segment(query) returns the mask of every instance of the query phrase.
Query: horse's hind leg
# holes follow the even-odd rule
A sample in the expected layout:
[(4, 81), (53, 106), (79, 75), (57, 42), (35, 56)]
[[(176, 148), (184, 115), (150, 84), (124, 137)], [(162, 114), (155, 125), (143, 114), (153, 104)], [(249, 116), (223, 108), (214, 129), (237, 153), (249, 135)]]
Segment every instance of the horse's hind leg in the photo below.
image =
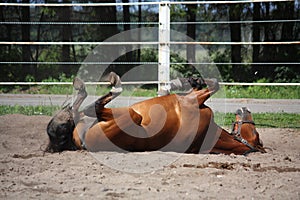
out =
[(204, 79), (200, 76), (199, 78), (190, 77), (188, 80), (189, 83), (193, 89), (194, 90), (200, 90), (206, 87), (207, 87), (207, 85)]
[(86, 91), (84, 82), (80, 79), (76, 77), (73, 82), (73, 86), (75, 90), (78, 90), (77, 96), (75, 101), (74, 102), (72, 106), (72, 109), (78, 111), (79, 108), (82, 103), (87, 96), (87, 92)]
[(76, 77), (73, 82), (73, 86), (75, 90), (78, 90), (77, 96), (75, 101), (74, 102), (72, 106), (72, 111), (73, 109), (74, 116), (73, 116), (76, 123), (79, 120), (80, 116), (78, 110), (80, 106), (87, 96), (87, 92), (86, 91), (84, 82), (80, 79)]
[(201, 77), (197, 78), (192, 77), (188, 78), (180, 78), (174, 79), (170, 81), (170, 90), (160, 90), (158, 93), (159, 96), (164, 96), (170, 94), (170, 92), (171, 91), (182, 91), (185, 93), (190, 93), (193, 91), (201, 90), (202, 89), (206, 87), (208, 87), (207, 86), (203, 78)]
[(122, 92), (122, 88), (121, 81), (120, 77), (115, 73), (114, 72), (110, 72), (107, 76), (107, 79), (111, 84), (113, 86), (110, 92), (114, 93), (118, 93), (118, 95)]
[(122, 90), (120, 77), (115, 73), (113, 72), (111, 72), (107, 77), (112, 86), (113, 86), (109, 93), (99, 98), (93, 103), (87, 106), (83, 111), (86, 116), (95, 117), (99, 118), (97, 119), (99, 120), (102, 118), (100, 117), (105, 105), (115, 98), (121, 94)]
[(195, 90), (189, 94), (187, 96), (186, 94), (186, 99), (190, 99), (191, 101), (192, 104), (195, 98), (198, 100), (198, 104), (199, 106), (203, 104), (208, 98), (216, 92), (218, 91), (219, 87), (218, 81), (215, 79), (205, 79), (205, 83), (208, 85), (208, 88), (203, 89), (199, 90)]

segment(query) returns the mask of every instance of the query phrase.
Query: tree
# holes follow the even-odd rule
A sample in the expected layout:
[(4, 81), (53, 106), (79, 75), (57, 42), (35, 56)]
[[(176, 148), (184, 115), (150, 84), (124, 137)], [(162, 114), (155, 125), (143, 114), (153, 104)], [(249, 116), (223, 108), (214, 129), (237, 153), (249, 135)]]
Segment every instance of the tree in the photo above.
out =
[[(95, 8), (95, 17), (93, 21), (100, 22), (115, 22), (117, 21), (116, 14), (117, 13), (116, 8), (115, 6), (98, 6), (96, 7)], [(105, 25), (107, 24), (103, 25), (97, 25), (96, 33), (93, 36), (96, 41), (103, 41), (108, 38), (118, 33), (118, 30), (117, 25), (113, 24)], [(108, 0), (104, 1), (101, 2), (105, 3), (114, 3), (117, 1), (113, 0)]]
[[(241, 19), (242, 6), (239, 4), (233, 4), (229, 6), (229, 20), (235, 23), (230, 23), (230, 32), (231, 42), (241, 42), (241, 24), (238, 22), (242, 20)], [(231, 59), (232, 63), (236, 63), (241, 63), (242, 59), (241, 52), (241, 45), (231, 45)], [(238, 64), (234, 66), (235, 73), (233, 75), (233, 79), (236, 81), (240, 81), (245, 80), (244, 78), (243, 68)]]
[[(31, 53), (30, 46), (28, 45), (23, 45), (22, 48), (22, 61), (25, 62), (30, 62), (31, 60)], [(22, 24), (22, 41), (29, 42), (30, 42), (30, 24)], [(32, 69), (30, 64), (24, 64), (21, 68), (21, 79), (25, 80), (26, 76), (29, 74), (32, 76), (34, 76)], [(30, 22), (30, 8), (29, 6), (25, 6), (21, 8), (21, 21), (24, 22)], [(28, 3), (31, 1), (27, 0), (24, 0), (24, 3)]]
[[(275, 75), (274, 79), (282, 81), (294, 81), (298, 78), (299, 80), (300, 76), (300, 71), (299, 66), (295, 65), (291, 66), (279, 66), (275, 67), (274, 71), (276, 72)], [(295, 45), (279, 45), (278, 48), (278, 62), (300, 62), (299, 53), (297, 50), (297, 46)], [(295, 27), (295, 23), (291, 22), (286, 22), (282, 24), (281, 35), (281, 40), (279, 41), (293, 41), (297, 40), (297, 35), (298, 33)], [(287, 2), (283, 4), (279, 3), (278, 9), (279, 13), (283, 13), (281, 18), (285, 20), (294, 20), (295, 18), (295, 11), (294, 13), (295, 7), (295, 2)]]
[[(255, 22), (256, 21), (260, 20), (260, 13), (261, 7), (260, 3), (254, 3), (253, 10), (253, 18), (254, 24), (253, 22), (252, 38), (253, 36), (252, 41), (255, 42), (259, 42), (260, 40), (260, 27), (259, 23)], [(260, 56), (260, 45), (253, 45), (252, 62), (255, 63), (259, 63), (260, 61), (259, 54)], [(255, 74), (257, 74), (257, 72), (259, 69), (259, 65), (253, 64), (252, 67), (252, 75)]]
[[(191, 38), (194, 42), (196, 38), (196, 25), (193, 23), (197, 21), (196, 20), (197, 4), (188, 4), (187, 7), (187, 13), (186, 17), (188, 24), (187, 22), (187, 27), (186, 32), (187, 36)], [(186, 56), (189, 63), (195, 63), (195, 45), (187, 45), (187, 47)]]
[[(62, 7), (59, 7), (58, 10), (58, 21), (61, 22), (70, 22), (71, 20), (72, 11), (72, 7), (66, 6)], [(72, 40), (72, 28), (70, 24), (64, 24), (61, 26), (60, 33), (61, 41), (66, 42), (71, 42)], [(71, 58), (70, 53), (71, 53), (70, 49), (70, 45), (62, 45), (61, 54), (61, 61), (64, 62), (70, 62), (71, 60)], [(61, 72), (68, 76), (72, 75), (71, 70), (69, 65), (62, 64), (61, 68)], [(63, 0), (63, 3), (69, 3), (69, 0)]]
[[(129, 22), (131, 21), (130, 18), (130, 13), (129, 6), (127, 5), (123, 5), (123, 21), (125, 22), (123, 26), (124, 31), (128, 31), (130, 30), (130, 26)], [(130, 45), (127, 45), (125, 46), (127, 54), (123, 56), (125, 56), (125, 59), (127, 62), (134, 61), (133, 57), (133, 53), (131, 52), (132, 48), (132, 46)], [(123, 3), (127, 3), (130, 1), (128, 0), (122, 0)], [(131, 38), (125, 38), (126, 41), (131, 41)], [(130, 37), (129, 34), (128, 37)]]

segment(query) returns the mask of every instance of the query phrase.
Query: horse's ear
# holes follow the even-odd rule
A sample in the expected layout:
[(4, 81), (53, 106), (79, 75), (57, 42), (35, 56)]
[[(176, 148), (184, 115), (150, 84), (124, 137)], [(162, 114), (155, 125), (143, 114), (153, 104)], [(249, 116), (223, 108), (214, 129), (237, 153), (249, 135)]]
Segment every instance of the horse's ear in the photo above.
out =
[(242, 121), (243, 112), (244, 111), (240, 108), (236, 110), (235, 115), (235, 121)]
[(236, 121), (249, 121), (253, 120), (250, 109), (247, 108), (247, 107), (244, 107), (237, 109), (235, 113), (236, 119)]

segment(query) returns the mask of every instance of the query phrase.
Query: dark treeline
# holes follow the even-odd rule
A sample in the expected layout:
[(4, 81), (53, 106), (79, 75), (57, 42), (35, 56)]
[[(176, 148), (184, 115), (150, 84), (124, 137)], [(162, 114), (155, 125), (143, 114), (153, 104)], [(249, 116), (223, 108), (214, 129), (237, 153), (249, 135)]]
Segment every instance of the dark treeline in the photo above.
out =
[[(158, 22), (158, 6), (115, 6), (105, 7), (101, 6), (89, 7), (32, 7), (0, 6), (0, 13), (1, 22), (0, 41), (65, 41), (69, 42), (102, 41), (118, 33), (135, 28), (158, 25), (148, 24), (72, 24), (65, 23), (59, 25), (55, 24), (27, 23), (28, 22)], [(171, 21), (195, 22), (230, 21), (230, 23), (195, 24), (185, 23), (178, 25), (171, 25), (171, 29), (184, 33), (196, 41), (203, 41), (264, 42), (300, 41), (300, 21), (295, 21), (300, 19), (300, 6), (297, 2), (272, 2), (222, 5), (218, 4), (204, 5), (171, 5)], [(300, 64), (275, 64), (279, 63), (300, 63), (300, 45), (267, 45), (216, 45), (204, 46), (208, 49), (211, 60), (217, 63), (235, 63), (231, 65), (217, 65), (225, 81), (257, 81), (261, 79), (272, 82), (300, 82)], [(0, 61), (5, 62), (27, 62), (27, 64), (1, 64), (2, 72), (0, 76), (1, 81), (40, 81), (50, 77), (57, 78), (63, 73), (68, 77), (76, 74), (80, 65), (74, 64), (53, 65), (49, 64), (34, 64), (30, 62), (82, 62), (94, 46), (88, 45), (0, 45)], [(153, 53), (147, 51), (143, 53), (140, 51), (127, 53), (119, 61), (157, 61), (157, 57), (152, 55)], [(42, 2), (49, 3), (85, 3), (100, 2), (96, 0), (83, 0), (79, 1), (61, 0), (53, 0), (35, 1), (23, 0), (22, 3), (38, 3)], [(187, 46), (187, 62), (194, 62), (196, 57), (193, 46)], [(131, 66), (121, 67), (111, 66), (121, 74), (126, 72)], [(181, 70), (187, 74), (193, 73), (192, 67), (184, 65)], [(4, 22), (27, 22), (22, 24), (12, 24)], [(115, 0), (107, 0), (102, 2), (115, 3)], [(265, 20), (277, 20), (279, 21), (266, 23)], [(116, 1), (127, 3), (129, 0)], [(290, 20), (284, 22), (278, 20)]]

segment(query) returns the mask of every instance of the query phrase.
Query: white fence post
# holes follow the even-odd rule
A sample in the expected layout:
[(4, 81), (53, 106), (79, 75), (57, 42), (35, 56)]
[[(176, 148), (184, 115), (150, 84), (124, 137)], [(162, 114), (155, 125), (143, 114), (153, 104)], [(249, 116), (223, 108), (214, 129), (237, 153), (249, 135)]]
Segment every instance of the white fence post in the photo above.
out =
[(168, 1), (164, 1), (159, 4), (159, 50), (158, 71), (158, 91), (167, 90), (171, 89), (170, 88), (170, 43), (169, 45), (170, 39), (170, 2)]

